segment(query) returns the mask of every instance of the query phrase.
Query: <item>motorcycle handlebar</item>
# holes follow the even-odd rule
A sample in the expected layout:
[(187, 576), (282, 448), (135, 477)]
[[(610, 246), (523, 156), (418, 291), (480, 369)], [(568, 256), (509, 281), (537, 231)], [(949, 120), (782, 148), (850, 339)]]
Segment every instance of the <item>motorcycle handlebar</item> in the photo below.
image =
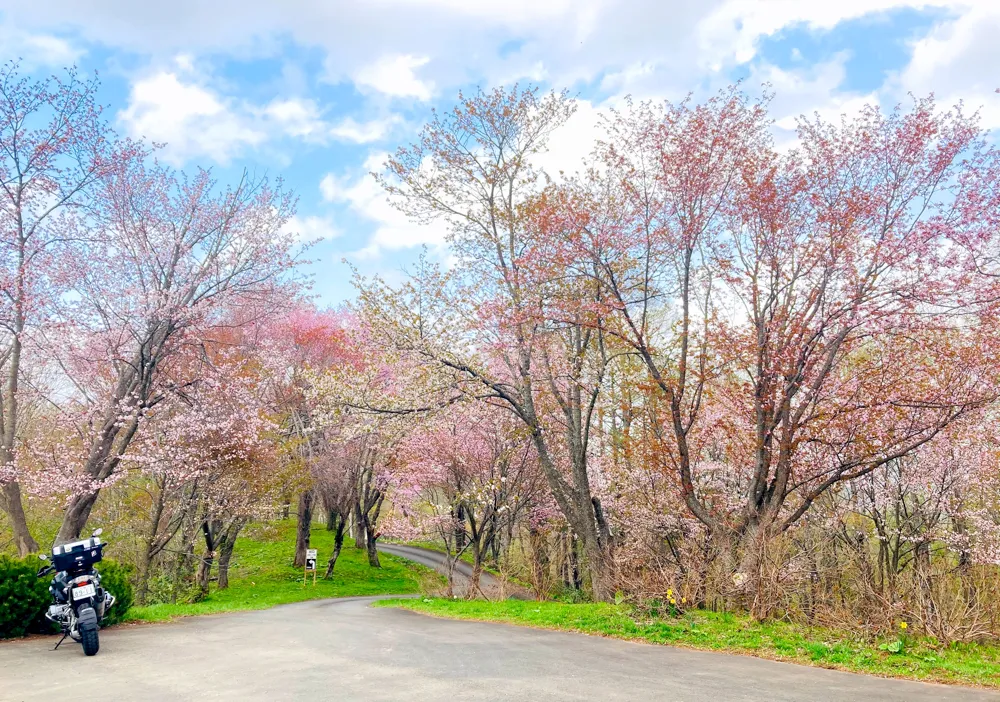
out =
[(41, 577), (49, 573), (54, 572), (55, 568), (53, 565), (49, 565), (43, 567), (37, 572), (36, 577)]

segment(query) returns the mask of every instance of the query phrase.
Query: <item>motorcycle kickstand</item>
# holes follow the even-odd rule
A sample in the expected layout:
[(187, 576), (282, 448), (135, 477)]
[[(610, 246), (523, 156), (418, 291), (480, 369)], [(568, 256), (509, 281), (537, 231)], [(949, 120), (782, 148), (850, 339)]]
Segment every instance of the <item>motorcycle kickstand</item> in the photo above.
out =
[(60, 640), (52, 650), (54, 651), (58, 649), (61, 644), (69, 635), (68, 633), (63, 633), (62, 638)]

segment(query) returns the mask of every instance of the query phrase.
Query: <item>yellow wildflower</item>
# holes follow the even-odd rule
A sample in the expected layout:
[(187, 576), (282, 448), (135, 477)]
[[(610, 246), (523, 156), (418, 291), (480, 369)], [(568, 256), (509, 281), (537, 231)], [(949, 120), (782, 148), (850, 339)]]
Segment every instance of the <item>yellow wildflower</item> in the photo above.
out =
[(686, 603), (686, 597), (682, 597), (681, 600), (682, 604)]
[(668, 587), (667, 593), (668, 597), (672, 597), (673, 595), (672, 589), (669, 589)]
[(670, 604), (674, 605), (676, 604), (676, 600), (674, 598), (670, 598)]
[(905, 630), (908, 626), (907, 622), (903, 621), (902, 620), (899, 624), (900, 629), (901, 629)]

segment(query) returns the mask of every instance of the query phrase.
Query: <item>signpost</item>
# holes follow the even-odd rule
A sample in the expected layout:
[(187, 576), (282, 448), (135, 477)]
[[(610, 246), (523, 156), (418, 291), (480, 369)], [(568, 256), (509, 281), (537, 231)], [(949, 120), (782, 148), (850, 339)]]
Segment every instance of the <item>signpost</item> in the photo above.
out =
[(307, 583), (307, 577), (309, 572), (312, 572), (313, 576), (313, 584), (315, 587), (316, 581), (317, 549), (307, 549), (304, 570), (304, 577), (303, 584)]

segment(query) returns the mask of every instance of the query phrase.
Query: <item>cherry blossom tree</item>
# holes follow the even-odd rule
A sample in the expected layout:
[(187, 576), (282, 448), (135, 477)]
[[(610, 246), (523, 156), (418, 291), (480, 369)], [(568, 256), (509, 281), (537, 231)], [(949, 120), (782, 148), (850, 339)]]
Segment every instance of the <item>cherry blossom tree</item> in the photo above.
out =
[(293, 199), (279, 187), (246, 174), (232, 187), (220, 190), (209, 172), (201, 171), (189, 178), (159, 165), (132, 160), (116, 164), (115, 170), (104, 178), (99, 196), (100, 207), (76, 227), (70, 253), (78, 264), (70, 273), (73, 294), (60, 301), (62, 325), (47, 337), (48, 348), (74, 384), (81, 419), (77, 471), (85, 487), (71, 497), (57, 539), (63, 541), (78, 537), (105, 481), (113, 478), (147, 414), (167, 396), (200, 380), (185, 374), (186, 364), (172, 362), (186, 352), (203, 346), (214, 330), (240, 318), (242, 313), (265, 314), (279, 308), (295, 290), (293, 238), (280, 231), (292, 212)]
[(118, 140), (106, 124), (95, 98), (97, 79), (83, 79), (72, 69), (63, 76), (35, 81), (21, 75), (17, 64), (9, 63), (0, 68), (0, 234), (0, 369), (4, 377), (0, 395), (0, 505), (9, 516), (18, 550), (23, 555), (38, 548), (26, 522), (17, 474), (17, 447), (20, 437), (25, 373), (35, 349), (30, 335), (52, 321), (54, 303), (65, 290), (66, 241), (73, 236), (73, 222), (83, 208), (93, 203), (95, 188), (116, 160), (128, 160), (142, 153), (136, 145)]
[(609, 357), (602, 326), (592, 319), (596, 286), (587, 281), (564, 279), (561, 255), (539, 234), (534, 216), (546, 178), (532, 163), (544, 149), (547, 137), (572, 114), (573, 105), (565, 96), (515, 88), (461, 97), (458, 106), (444, 116), (434, 116), (415, 145), (398, 150), (379, 177), (395, 204), (416, 220), (441, 220), (451, 227), (450, 244), (459, 264), (443, 274), (425, 261), (409, 281), (394, 290), (379, 281), (359, 281), (361, 312), (382, 342), (434, 370), (453, 395), (437, 401), (450, 402), (456, 395), (499, 401), (516, 414), (530, 435), (541, 469), (560, 509), (582, 541), (590, 584), (597, 599), (608, 599), (611, 540), (599, 495), (595, 494), (588, 462), (596, 407)]
[(473, 572), (467, 595), (473, 597), (479, 590), (480, 577), (489, 553), (498, 555), (505, 540), (508, 545), (513, 539), (515, 530), (537, 503), (544, 481), (538, 470), (533, 447), (521, 423), (505, 408), (484, 403), (465, 403), (454, 405), (422, 421), (404, 440), (399, 450), (397, 470), (399, 484), (396, 493), (407, 508), (407, 517), (424, 532), (441, 536), (453, 562), (469, 548), (473, 558)]
[[(314, 431), (321, 432), (323, 454), (314, 465), (316, 480), (339, 513), (342, 529), (347, 516), (345, 500), (350, 500), (350, 512), (356, 527), (356, 545), (365, 547), (371, 567), (380, 567), (376, 543), (382, 534), (380, 523), (387, 497), (397, 481), (395, 476), (400, 444), (413, 428), (412, 419), (420, 412), (412, 406), (427, 387), (421, 368), (403, 360), (391, 349), (380, 346), (368, 326), (354, 318), (343, 339), (342, 362), (309, 372), (306, 396), (313, 410)], [(337, 544), (328, 564), (328, 572), (332, 572), (340, 548)]]
[[(299, 493), (297, 515), (298, 525), (294, 564), (300, 567), (305, 564), (306, 551), (309, 547), (310, 531), (317, 494), (314, 484), (326, 471), (317, 469), (318, 463), (326, 460), (326, 442), (322, 430), (314, 421), (315, 408), (308, 393), (310, 377), (340, 363), (350, 362), (348, 356), (352, 351), (345, 334), (351, 320), (344, 311), (320, 310), (304, 302), (294, 306), (282, 318), (269, 321), (260, 334), (267, 340), (268, 352), (274, 360), (276, 381), (272, 387), (273, 401), (285, 415), (283, 432), (288, 441), (288, 449), (302, 468), (302, 488)], [(327, 498), (335, 495), (327, 479)]]
[[(951, 260), (972, 219), (962, 212), (970, 165), (996, 161), (973, 120), (959, 112), (941, 113), (928, 100), (885, 114), (872, 107), (836, 126), (817, 119), (800, 123), (799, 148), (780, 155), (770, 143), (765, 99), (755, 103), (734, 87), (703, 104), (641, 105), (613, 118), (597, 155), (597, 165), (578, 185), (555, 199), (542, 221), (552, 237), (564, 240), (570, 260), (583, 259), (576, 272), (599, 281), (609, 310), (604, 331), (630, 346), (643, 361), (662, 400), (655, 428), (667, 439), (683, 499), (693, 516), (719, 534), (747, 535), (794, 525), (826, 491), (910, 454), (954, 421), (994, 400), (997, 389), (989, 366), (996, 340), (985, 324), (953, 314), (965, 275)], [(744, 474), (738, 510), (719, 511), (710, 504), (705, 483), (716, 471), (707, 453), (713, 416), (728, 416), (732, 430), (722, 460)]]

